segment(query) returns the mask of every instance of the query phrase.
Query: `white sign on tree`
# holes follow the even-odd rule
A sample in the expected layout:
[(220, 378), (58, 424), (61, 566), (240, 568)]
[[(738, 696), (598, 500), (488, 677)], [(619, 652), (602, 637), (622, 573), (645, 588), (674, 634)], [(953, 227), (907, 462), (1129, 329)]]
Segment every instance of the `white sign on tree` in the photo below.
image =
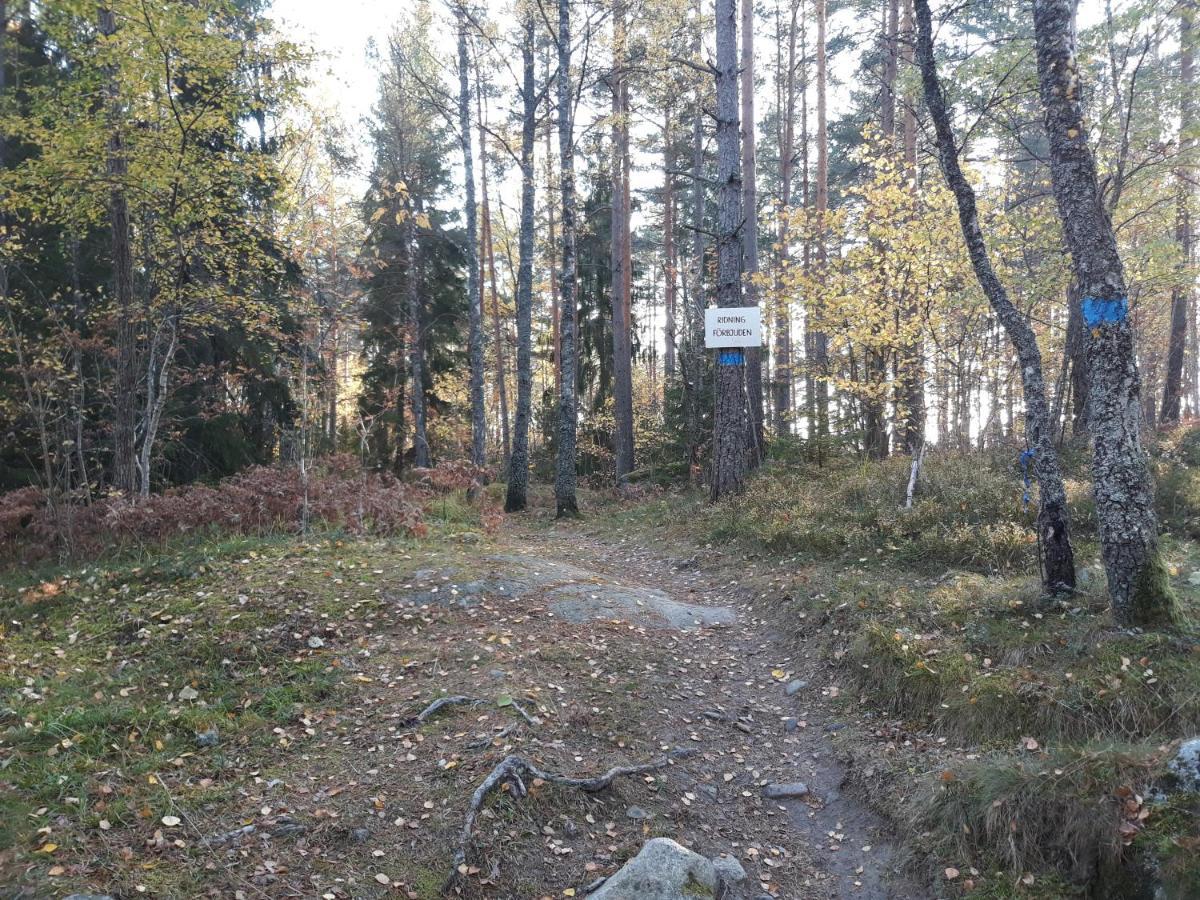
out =
[(705, 347), (710, 348), (740, 348), (761, 346), (761, 316), (759, 306), (747, 307), (705, 308)]

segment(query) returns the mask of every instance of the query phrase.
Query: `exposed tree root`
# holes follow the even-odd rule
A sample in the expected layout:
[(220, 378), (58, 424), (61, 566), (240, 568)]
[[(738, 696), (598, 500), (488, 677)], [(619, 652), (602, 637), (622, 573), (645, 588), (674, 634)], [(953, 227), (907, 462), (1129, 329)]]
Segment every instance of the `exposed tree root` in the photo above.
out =
[(490, 734), (480, 740), (468, 745), (468, 749), (473, 750), (483, 749), (498, 740), (502, 740), (520, 727), (522, 723), (518, 721), (513, 721), (499, 732), (494, 734)]
[(406, 727), (416, 724), (420, 724), (442, 709), (452, 705), (463, 704), (479, 705), (485, 701), (478, 699), (460, 695), (439, 698), (431, 703), (421, 712), (415, 716), (405, 720), (402, 725)]
[(660, 770), (693, 753), (691, 749), (680, 749), (651, 762), (638, 765), (613, 767), (600, 776), (588, 778), (570, 776), (546, 771), (519, 754), (509, 754), (492, 770), (474, 792), (461, 832), (459, 845), (453, 859), (451, 872), (442, 892), (447, 892), (465, 872), (467, 851), (472, 837), (476, 820), (490, 793), (507, 785), (511, 793), (519, 799), (527, 796), (526, 780), (532, 778), (566, 787), (573, 787), (588, 793), (595, 793), (608, 789), (616, 778), (640, 775)]

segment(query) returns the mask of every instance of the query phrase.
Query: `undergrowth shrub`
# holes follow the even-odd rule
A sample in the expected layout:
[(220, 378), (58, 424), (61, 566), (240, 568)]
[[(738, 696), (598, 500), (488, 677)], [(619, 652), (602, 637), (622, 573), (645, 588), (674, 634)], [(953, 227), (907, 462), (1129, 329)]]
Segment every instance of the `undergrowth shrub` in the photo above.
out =
[[(807, 553), (816, 556), (887, 553), (887, 557), (922, 571), (958, 567), (986, 572), (1027, 567), (1036, 562), (1036, 540), (1033, 528), (1037, 493), (1027, 508), (1022, 501), (1022, 475), (1013, 454), (934, 455), (927, 458), (911, 510), (903, 508), (911, 461), (904, 456), (873, 463), (834, 458), (821, 468), (813, 464), (771, 464), (750, 481), (744, 494), (716, 507), (709, 515), (710, 532), (718, 539), (748, 539), (775, 551)], [(1080, 484), (1071, 487), (1073, 513), (1082, 519), (1074, 528), (1077, 534), (1089, 531), (1089, 507)]]
[(986, 867), (999, 866), (1013, 873), (1057, 871), (1076, 883), (1088, 883), (1102, 870), (1115, 868), (1153, 810), (1143, 815), (1143, 796), (1163, 765), (1164, 749), (1159, 747), (1102, 745), (1025, 754), (984, 756), (929, 778), (909, 803), (910, 823), (928, 839), (923, 845), (932, 857)]
[(41, 489), (30, 487), (0, 495), (0, 564), (37, 561), (60, 551), (85, 558), (119, 547), (159, 544), (173, 538), (207, 531), (257, 535), (300, 532), (305, 522), (352, 533), (421, 535), (426, 530), (431, 505), (448, 506), (442, 499), (454, 496), (455, 515), (446, 517), (455, 522), (472, 521), (489, 528), (495, 518), (486, 498), (466, 511), (465, 491), (482, 476), (470, 463), (453, 462), (414, 472), (414, 480), (401, 480), (388, 473), (363, 470), (352, 457), (333, 457), (320, 461), (305, 480), (296, 468), (257, 466), (212, 485), (196, 484), (175, 488), (139, 501), (111, 495), (87, 505), (49, 504)]

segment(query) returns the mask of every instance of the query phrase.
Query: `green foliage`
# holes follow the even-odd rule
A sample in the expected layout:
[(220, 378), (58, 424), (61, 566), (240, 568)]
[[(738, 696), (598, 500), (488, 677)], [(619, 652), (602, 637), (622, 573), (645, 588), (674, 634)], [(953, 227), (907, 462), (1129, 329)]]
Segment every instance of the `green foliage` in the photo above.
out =
[(1032, 529), (1033, 503), (1028, 511), (1021, 503), (1022, 483), (1015, 461), (965, 456), (933, 454), (927, 458), (912, 509), (902, 508), (911, 461), (898, 457), (877, 464), (832, 457), (825, 466), (770, 464), (749, 485), (744, 495), (714, 509), (708, 520), (715, 539), (742, 538), (780, 552), (800, 552), (814, 557), (871, 554), (922, 572), (958, 567), (984, 572), (1023, 571), (1036, 562), (1036, 543)]
[(1035, 752), (1022, 756), (989, 756), (963, 764), (928, 779), (926, 789), (913, 798), (910, 809), (911, 825), (930, 836), (929, 850), (936, 858), (956, 860), (985, 869), (996, 865), (1017, 876), (1029, 872), (1060, 872), (1073, 882), (1087, 883), (1102, 869), (1115, 867), (1123, 855), (1122, 824), (1138, 821), (1139, 801), (1130, 810), (1126, 805), (1162, 766), (1163, 754), (1157, 747), (1109, 745)]

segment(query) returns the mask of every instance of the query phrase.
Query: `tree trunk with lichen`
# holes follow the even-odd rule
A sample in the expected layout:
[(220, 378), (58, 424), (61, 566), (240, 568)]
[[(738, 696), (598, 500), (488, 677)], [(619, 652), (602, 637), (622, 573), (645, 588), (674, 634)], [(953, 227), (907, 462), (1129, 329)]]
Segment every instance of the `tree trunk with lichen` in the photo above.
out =
[(523, 115), (522, 120), (521, 168), (522, 181), (516, 301), (517, 335), (516, 367), (517, 371), (517, 394), (511, 458), (505, 505), (506, 512), (520, 511), (526, 508), (529, 473), (529, 431), (532, 397), (531, 349), (532, 339), (532, 283), (533, 273), (535, 192), (534, 173), (534, 145), (536, 134), (537, 98), (535, 89), (534, 56), (536, 29), (534, 14), (531, 9), (526, 15), (522, 48), (523, 75), (522, 84)]
[(482, 296), (478, 252), (479, 248), (470, 115), (469, 65), (467, 43), (467, 13), (460, 3), (457, 9), (458, 29), (459, 125), (464, 166), (466, 226), (467, 230), (465, 252), (468, 278), (469, 332), (469, 389), (471, 405), (472, 435), (472, 463), (481, 468), (486, 465), (486, 434), (484, 392), (484, 342), (482, 326)]
[[(718, 167), (717, 250), (717, 301), (719, 307), (739, 307), (742, 302), (741, 244), (742, 210), (738, 97), (737, 0), (716, 0), (716, 70)], [(741, 361), (726, 360), (716, 366), (715, 380), (713, 445), (710, 495), (713, 501), (742, 490), (747, 469), (747, 435), (751, 420), (747, 416), (749, 402), (745, 353), (729, 355)]]
[(1102, 551), (1114, 619), (1122, 625), (1161, 623), (1172, 619), (1174, 607), (1169, 581), (1158, 548), (1157, 522), (1153, 504), (1153, 488), (1147, 455), (1141, 443), (1140, 379), (1134, 352), (1132, 324), (1129, 319), (1127, 287), (1112, 225), (1099, 200), (1095, 163), (1088, 144), (1082, 109), (1080, 75), (1076, 64), (1073, 19), (1074, 4), (1069, 0), (1034, 0), (1034, 21), (1039, 85), (1049, 143), (1052, 185), (1081, 296), (1090, 387), (1089, 418), (1094, 445), (1093, 476)]
[(1180, 50), (1180, 109), (1179, 164), (1176, 170), (1176, 239), (1179, 246), (1182, 282), (1173, 288), (1171, 319), (1161, 415), (1161, 422), (1176, 423), (1180, 420), (1185, 355), (1193, 297), (1190, 272), (1192, 249), (1191, 205), (1194, 173), (1189, 158), (1194, 148), (1193, 134), (1195, 127), (1194, 74), (1196, 2), (1185, 0), (1180, 6), (1179, 18)]
[(1020, 363), (1026, 407), (1026, 436), (1032, 456), (1032, 466), (1039, 485), (1038, 534), (1042, 550), (1044, 587), (1051, 592), (1069, 592), (1075, 587), (1075, 572), (1065, 491), (1046, 396), (1040, 351), (1032, 327), (1009, 298), (992, 265), (978, 220), (975, 195), (961, 168), (948, 110), (936, 68), (933, 46), (931, 14), (928, 0), (916, 0), (917, 58), (926, 102), (934, 128), (939, 160), (945, 179), (956, 200), (962, 233), (979, 284), (1015, 348)]
[(555, 486), (556, 513), (559, 518), (578, 516), (576, 492), (577, 406), (576, 389), (576, 297), (575, 198), (573, 130), (573, 91), (570, 69), (571, 61), (570, 0), (558, 0), (558, 56), (557, 101), (560, 173), (562, 257), (559, 281), (560, 295), (560, 336), (561, 374), (559, 404), (559, 441), (557, 451)]

